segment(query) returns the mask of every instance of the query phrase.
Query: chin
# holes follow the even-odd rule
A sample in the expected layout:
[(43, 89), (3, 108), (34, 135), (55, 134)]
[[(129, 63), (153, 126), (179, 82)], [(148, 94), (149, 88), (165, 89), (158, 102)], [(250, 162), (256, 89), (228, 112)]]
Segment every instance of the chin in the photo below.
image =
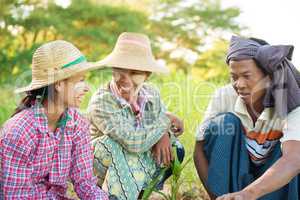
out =
[(251, 99), (246, 98), (242, 98), (243, 102), (247, 105), (251, 105)]
[(73, 107), (79, 108), (81, 104), (81, 102), (77, 102), (79, 103), (75, 103), (75, 105)]
[(73, 102), (75, 103), (71, 103), (67, 106), (69, 107), (72, 107), (79, 108), (81, 103), (82, 102)]

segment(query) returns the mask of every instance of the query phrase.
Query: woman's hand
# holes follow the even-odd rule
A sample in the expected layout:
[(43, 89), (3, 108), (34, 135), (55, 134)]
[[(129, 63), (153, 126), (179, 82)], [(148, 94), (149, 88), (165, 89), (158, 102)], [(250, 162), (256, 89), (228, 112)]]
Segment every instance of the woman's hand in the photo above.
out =
[(184, 131), (184, 124), (182, 120), (175, 115), (169, 112), (166, 113), (166, 114), (169, 118), (171, 122), (171, 131), (175, 133), (175, 136), (177, 136), (181, 135)]
[(160, 165), (162, 162), (165, 166), (169, 166), (171, 162), (173, 159), (172, 150), (170, 140), (168, 133), (165, 133), (161, 138), (152, 148), (152, 154), (158, 165)]

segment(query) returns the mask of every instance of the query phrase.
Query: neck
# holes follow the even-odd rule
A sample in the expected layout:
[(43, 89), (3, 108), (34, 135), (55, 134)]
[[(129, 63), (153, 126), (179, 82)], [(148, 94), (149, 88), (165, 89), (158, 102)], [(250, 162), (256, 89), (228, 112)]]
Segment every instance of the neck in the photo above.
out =
[(262, 113), (264, 109), (263, 100), (265, 98), (262, 98), (258, 100), (252, 105), (254, 109), (257, 113)]
[(263, 99), (259, 99), (259, 100), (255, 102), (250, 106), (247, 105), (246, 107), (247, 107), (248, 112), (250, 115), (254, 123), (255, 123), (257, 119), (263, 111), (264, 109), (263, 103)]
[(56, 103), (53, 101), (45, 101), (45, 103), (43, 103), (43, 105), (45, 109), (45, 113), (47, 117), (48, 121), (49, 128), (53, 130), (56, 128), (56, 124), (57, 124), (61, 116), (65, 110), (67, 108), (64, 105)]

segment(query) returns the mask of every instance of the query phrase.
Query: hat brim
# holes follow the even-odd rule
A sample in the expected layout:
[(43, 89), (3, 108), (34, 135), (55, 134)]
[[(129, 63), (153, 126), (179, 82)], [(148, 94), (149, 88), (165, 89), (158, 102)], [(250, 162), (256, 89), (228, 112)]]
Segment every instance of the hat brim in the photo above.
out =
[(14, 91), (16, 93), (28, 92), (29, 91), (42, 88), (54, 83), (71, 77), (76, 75), (80, 73), (86, 73), (86, 72), (94, 70), (103, 68), (105, 66), (98, 62), (83, 62), (85, 63), (80, 63), (71, 67), (70, 67), (56, 71), (58, 72), (53, 73), (49, 73), (48, 78), (44, 79), (44, 81), (41, 81), (31, 82), (31, 84), (25, 87), (19, 88)]
[(162, 74), (169, 74), (169, 71), (170, 72), (168, 68), (160, 64), (158, 61), (151, 57), (146, 58), (144, 57), (138, 57), (133, 55), (119, 54), (115, 54), (113, 51), (112, 53), (102, 60), (98, 61), (97, 64), (108, 67), (134, 70), (152, 72)]

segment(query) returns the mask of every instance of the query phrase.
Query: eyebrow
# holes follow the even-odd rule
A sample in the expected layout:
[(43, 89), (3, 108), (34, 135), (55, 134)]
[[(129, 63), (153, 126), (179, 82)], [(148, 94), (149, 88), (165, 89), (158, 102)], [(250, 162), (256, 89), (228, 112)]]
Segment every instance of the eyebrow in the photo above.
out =
[[(251, 74), (251, 72), (249, 71), (244, 71), (246, 72), (242, 72), (241, 75)], [(238, 75), (236, 73), (232, 72), (229, 73), (232, 75)]]

